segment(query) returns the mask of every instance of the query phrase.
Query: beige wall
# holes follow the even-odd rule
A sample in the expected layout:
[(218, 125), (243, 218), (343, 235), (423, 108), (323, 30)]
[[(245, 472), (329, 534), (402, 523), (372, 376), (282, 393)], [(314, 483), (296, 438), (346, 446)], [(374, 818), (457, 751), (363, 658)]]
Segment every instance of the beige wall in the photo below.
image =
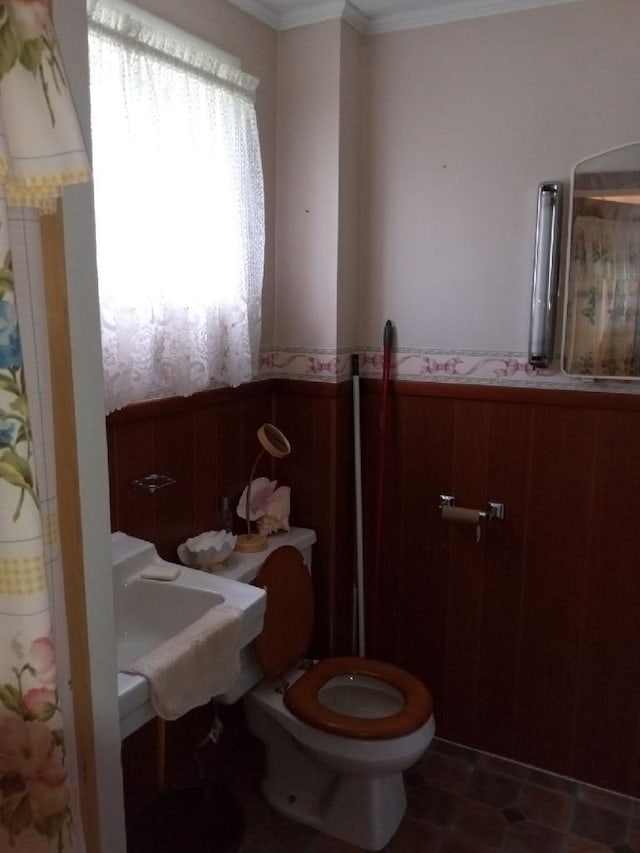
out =
[(636, 0), (588, 0), (363, 38), (344, 22), (333, 21), (277, 33), (222, 0), (191, 0), (177, 5), (169, 0), (138, 0), (142, 7), (240, 57), (243, 68), (261, 78), (257, 103), (267, 199), (267, 243), (262, 346), (305, 350), (379, 346), (384, 320), (393, 319), (399, 347), (510, 353), (526, 352), (537, 185), (543, 180), (569, 181), (572, 164), (589, 154), (640, 138), (640, 115), (634, 107), (640, 75), (640, 17)]
[(541, 180), (568, 180), (573, 163), (587, 155), (640, 138), (638, 99), (640, 24), (637, 0), (590, 0), (363, 38), (344, 22), (334, 21), (277, 33), (222, 0), (137, 0), (142, 7), (240, 57), (243, 68), (260, 78), (257, 105), (265, 178), (267, 235), (262, 345), (305, 349), (379, 346), (384, 320), (394, 319), (398, 346), (523, 353), (527, 346), (536, 195)]
[(367, 144), (362, 134), (362, 110), (365, 91), (364, 38), (344, 21), (341, 28), (340, 102), (339, 217), (337, 328), (337, 347), (356, 348), (358, 341), (358, 308), (361, 258), (360, 229), (362, 181), (361, 159), (363, 145)]
[(336, 340), (339, 186), (340, 74), (340, 21), (335, 21), (293, 29), (280, 34), (278, 51), (276, 272), (277, 276), (275, 342), (278, 346), (335, 347)]
[(537, 185), (545, 179), (569, 182), (571, 166), (580, 159), (613, 146), (640, 139), (639, 83), (640, 79), (640, 16), (637, 0), (586, 0), (580, 2), (488, 17), (378, 36), (367, 40), (369, 86), (363, 155), (367, 156), (363, 221), (364, 275), (360, 304), (360, 346), (378, 345), (385, 318), (394, 319), (399, 346), (490, 351), (527, 351)]
[(278, 55), (278, 125), (277, 232), (276, 289), (277, 317), (275, 343), (279, 348), (329, 349), (357, 347), (359, 279), (360, 275), (361, 121), (365, 76), (363, 62), (364, 38), (348, 24), (337, 20), (285, 31), (280, 36)]

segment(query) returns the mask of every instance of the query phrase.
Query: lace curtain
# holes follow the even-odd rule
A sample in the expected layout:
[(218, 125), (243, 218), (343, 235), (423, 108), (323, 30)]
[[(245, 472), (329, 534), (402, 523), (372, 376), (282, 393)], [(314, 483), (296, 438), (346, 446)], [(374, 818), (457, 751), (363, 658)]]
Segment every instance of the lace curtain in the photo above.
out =
[(578, 216), (573, 224), (565, 349), (565, 368), (569, 373), (596, 376), (631, 376), (640, 374), (640, 221), (606, 219), (595, 216)]
[(256, 79), (96, 1), (89, 5), (93, 155), (103, 356), (107, 412), (137, 401), (169, 395), (188, 395), (218, 382), (235, 386), (252, 379), (259, 353), (264, 249), (264, 193), (254, 98)]

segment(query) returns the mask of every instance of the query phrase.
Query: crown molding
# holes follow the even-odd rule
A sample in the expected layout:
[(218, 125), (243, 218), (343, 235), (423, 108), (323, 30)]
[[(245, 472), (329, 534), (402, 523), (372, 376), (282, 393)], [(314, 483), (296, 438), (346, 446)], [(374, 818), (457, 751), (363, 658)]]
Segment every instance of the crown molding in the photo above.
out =
[(380, 34), (410, 29), (511, 12), (522, 11), (542, 7), (578, 2), (580, 0), (442, 0), (418, 11), (378, 15), (370, 19), (367, 32), (371, 34)]
[(287, 30), (302, 26), (334, 20), (345, 20), (360, 32), (364, 34), (369, 31), (369, 20), (348, 0), (317, 0), (317, 1), (297, 8), (282, 14), (280, 18), (280, 30)]
[(269, 8), (259, 0), (229, 0), (230, 3), (273, 29), (280, 30), (280, 20), (281, 16), (276, 12)]
[(371, 23), (368, 17), (363, 14), (354, 4), (347, 0), (344, 4), (344, 9), (342, 15), (342, 19), (349, 24), (362, 35), (367, 35), (371, 30)]
[(303, 5), (283, 13), (278, 13), (259, 0), (228, 0), (231, 4), (276, 30), (282, 31), (302, 26), (334, 20), (344, 20), (362, 34), (367, 34), (370, 30), (368, 18), (362, 14), (350, 0), (318, 0), (312, 3)]
[(280, 14), (259, 0), (228, 0), (234, 5), (274, 29), (279, 31), (339, 19), (343, 19), (363, 35), (380, 34), (511, 12), (578, 2), (581, 0), (437, 0), (424, 8), (414, 11), (366, 16), (349, 0), (317, 0)]

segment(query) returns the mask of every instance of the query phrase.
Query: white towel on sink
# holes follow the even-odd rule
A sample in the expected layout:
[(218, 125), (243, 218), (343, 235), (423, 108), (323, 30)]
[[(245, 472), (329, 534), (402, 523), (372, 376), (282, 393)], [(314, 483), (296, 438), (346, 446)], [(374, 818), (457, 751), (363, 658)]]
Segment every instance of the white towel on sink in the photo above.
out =
[(176, 719), (192, 709), (207, 702), (214, 696), (225, 692), (235, 683), (240, 670), (239, 635), (241, 610), (222, 603), (210, 609), (204, 615), (178, 634), (153, 649), (128, 666), (123, 671), (144, 676), (150, 684), (151, 701), (158, 716), (167, 720)]

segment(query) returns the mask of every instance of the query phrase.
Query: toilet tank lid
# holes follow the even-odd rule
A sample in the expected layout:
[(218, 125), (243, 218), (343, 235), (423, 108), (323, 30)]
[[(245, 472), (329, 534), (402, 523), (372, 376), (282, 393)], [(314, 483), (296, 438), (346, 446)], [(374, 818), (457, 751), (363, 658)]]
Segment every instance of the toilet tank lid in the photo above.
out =
[(275, 534), (273, 538), (280, 544), (287, 544), (295, 546), (300, 550), (310, 547), (317, 541), (317, 536), (315, 530), (307, 528), (291, 527), (289, 531), (279, 534)]
[(293, 546), (302, 552), (311, 547), (317, 540), (315, 529), (292, 527), (289, 531), (283, 531), (269, 536), (267, 542), (267, 549), (259, 552), (242, 554), (234, 551), (227, 559), (227, 566), (218, 573), (234, 580), (247, 583), (253, 581), (262, 565), (270, 554), (277, 548), (284, 545)]

